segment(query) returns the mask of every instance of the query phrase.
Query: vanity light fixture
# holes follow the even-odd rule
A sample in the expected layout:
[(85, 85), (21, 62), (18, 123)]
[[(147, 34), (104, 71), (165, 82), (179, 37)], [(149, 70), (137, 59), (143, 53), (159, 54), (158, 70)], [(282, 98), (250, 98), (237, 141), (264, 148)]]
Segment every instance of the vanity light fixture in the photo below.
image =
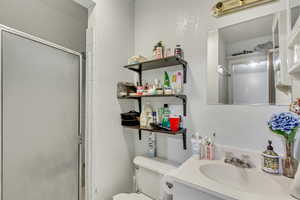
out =
[(231, 13), (235, 12), (248, 8), (260, 5), (267, 3), (273, 2), (279, 0), (220, 0), (213, 8), (213, 16), (218, 17)]

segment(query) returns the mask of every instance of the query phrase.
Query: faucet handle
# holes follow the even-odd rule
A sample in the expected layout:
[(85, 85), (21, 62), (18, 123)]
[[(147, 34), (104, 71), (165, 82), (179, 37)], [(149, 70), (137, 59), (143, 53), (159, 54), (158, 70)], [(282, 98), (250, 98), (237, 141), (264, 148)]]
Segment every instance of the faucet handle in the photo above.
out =
[(244, 154), (241, 156), (243, 164), (245, 168), (251, 168), (250, 156), (245, 154)]
[(234, 155), (232, 152), (225, 152), (225, 157), (224, 162), (227, 163), (231, 163), (233, 161)]

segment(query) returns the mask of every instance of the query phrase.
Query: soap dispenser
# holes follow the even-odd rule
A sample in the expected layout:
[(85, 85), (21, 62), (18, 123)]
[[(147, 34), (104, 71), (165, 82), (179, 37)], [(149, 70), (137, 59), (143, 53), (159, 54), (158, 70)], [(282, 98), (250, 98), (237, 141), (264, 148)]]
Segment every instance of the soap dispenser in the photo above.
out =
[(279, 174), (280, 172), (280, 156), (275, 152), (273, 147), (272, 145), (272, 141), (269, 140), (268, 143), (270, 144), (267, 146), (267, 150), (263, 152), (262, 157), (263, 161), (262, 166), (262, 170), (268, 173), (275, 174)]

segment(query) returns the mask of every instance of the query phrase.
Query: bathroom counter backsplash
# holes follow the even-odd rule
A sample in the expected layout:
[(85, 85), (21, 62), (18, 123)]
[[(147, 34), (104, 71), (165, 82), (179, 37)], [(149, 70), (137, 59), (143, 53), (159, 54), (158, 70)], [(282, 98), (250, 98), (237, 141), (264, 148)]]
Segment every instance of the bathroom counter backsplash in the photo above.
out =
[(229, 153), (236, 157), (241, 158), (245, 156), (246, 156), (248, 161), (250, 162), (251, 166), (257, 168), (261, 168), (262, 160), (262, 152), (255, 151), (244, 149), (233, 147), (227, 146), (225, 145), (215, 144), (216, 148), (215, 149), (215, 159), (218, 160), (224, 160), (226, 156), (227, 153)]

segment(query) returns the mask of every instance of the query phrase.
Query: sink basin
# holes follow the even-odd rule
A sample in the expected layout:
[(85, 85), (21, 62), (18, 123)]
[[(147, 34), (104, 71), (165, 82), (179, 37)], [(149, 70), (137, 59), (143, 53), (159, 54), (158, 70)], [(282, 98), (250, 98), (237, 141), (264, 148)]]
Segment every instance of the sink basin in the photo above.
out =
[(200, 171), (204, 176), (213, 181), (236, 190), (244, 192), (253, 193), (264, 195), (268, 194), (269, 195), (271, 194), (275, 196), (283, 193), (282, 189), (280, 185), (270, 177), (272, 175), (268, 175), (255, 169), (245, 169), (236, 167), (228, 164), (222, 163), (212, 163), (210, 164), (205, 164), (200, 166)]

